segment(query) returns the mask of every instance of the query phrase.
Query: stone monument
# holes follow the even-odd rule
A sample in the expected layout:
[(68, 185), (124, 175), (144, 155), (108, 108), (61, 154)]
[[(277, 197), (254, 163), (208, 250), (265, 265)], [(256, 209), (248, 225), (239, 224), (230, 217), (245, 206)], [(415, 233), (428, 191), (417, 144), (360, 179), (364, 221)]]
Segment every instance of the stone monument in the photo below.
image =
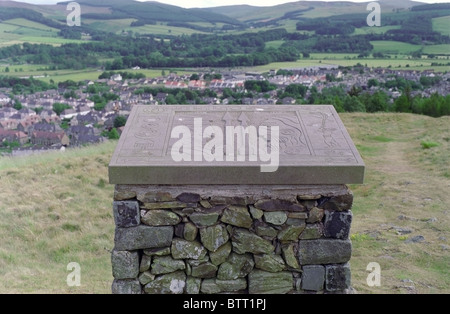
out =
[(351, 287), (350, 261), (352, 248), (349, 236), (352, 219), (353, 194), (345, 184), (363, 184), (365, 165), (333, 106), (178, 106), (134, 106), (109, 167), (110, 184), (116, 184), (113, 209), (116, 228), (112, 262), (114, 281), (112, 287), (113, 293), (187, 294), (246, 293), (252, 294), (321, 293), (342, 293)]

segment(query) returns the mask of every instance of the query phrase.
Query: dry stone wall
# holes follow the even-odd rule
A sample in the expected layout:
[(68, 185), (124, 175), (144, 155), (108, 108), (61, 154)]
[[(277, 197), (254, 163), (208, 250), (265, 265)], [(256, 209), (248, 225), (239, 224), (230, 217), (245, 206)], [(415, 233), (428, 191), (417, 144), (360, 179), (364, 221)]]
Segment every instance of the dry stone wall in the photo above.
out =
[(144, 185), (116, 185), (113, 209), (116, 227), (115, 238), (115, 247), (111, 257), (114, 280), (111, 291), (116, 294), (200, 294), (237, 293), (261, 294), (314, 293), (341, 293), (350, 288), (351, 278), (349, 263), (352, 248), (349, 236), (352, 219), (353, 194), (345, 185), (329, 186), (166, 186)]

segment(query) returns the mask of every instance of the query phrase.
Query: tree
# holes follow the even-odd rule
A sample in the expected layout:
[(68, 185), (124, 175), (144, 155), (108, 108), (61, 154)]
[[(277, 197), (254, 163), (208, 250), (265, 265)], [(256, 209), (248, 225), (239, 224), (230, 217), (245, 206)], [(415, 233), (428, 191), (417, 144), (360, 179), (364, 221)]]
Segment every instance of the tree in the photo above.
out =
[(22, 103), (20, 101), (16, 99), (14, 103), (14, 104), (13, 108), (17, 110), (21, 110), (23, 107)]
[(10, 71), (9, 67), (6, 67), (5, 72), (7, 73), (11, 72)]
[(388, 110), (388, 102), (389, 98), (387, 94), (382, 91), (378, 91), (372, 95), (369, 93), (365, 93), (359, 96), (359, 99), (365, 107), (367, 112), (373, 113), (376, 112), (387, 112)]
[(395, 101), (395, 103), (394, 108), (396, 112), (400, 112), (409, 113), (411, 112), (411, 105), (408, 100), (408, 98), (405, 94), (401, 96)]
[(374, 87), (379, 86), (379, 81), (376, 79), (369, 79), (368, 83), (368, 87), (370, 88), (376, 86)]
[(166, 104), (170, 105), (174, 105), (177, 104), (177, 100), (174, 95), (168, 95), (166, 98)]
[(361, 88), (356, 86), (357, 85), (353, 85), (350, 91), (348, 92), (349, 96), (354, 97), (355, 97), (359, 96), (362, 90)]
[(109, 132), (108, 137), (111, 140), (118, 140), (120, 137), (120, 135), (116, 128), (114, 128)]
[(344, 110), (347, 112), (364, 112), (366, 111), (365, 106), (361, 103), (357, 97), (354, 97), (348, 96), (344, 99), (343, 106)]
[(114, 126), (115, 128), (119, 128), (125, 126), (127, 121), (127, 118), (123, 116), (117, 116), (114, 121)]
[(196, 81), (200, 79), (199, 75), (197, 74), (192, 74), (190, 78), (191, 81), (195, 81), (194, 80)]
[(35, 111), (38, 115), (43, 112), (44, 108), (42, 107), (37, 107), (32, 110)]
[(69, 105), (60, 103), (54, 103), (53, 106), (53, 111), (59, 116), (64, 110), (72, 108)]

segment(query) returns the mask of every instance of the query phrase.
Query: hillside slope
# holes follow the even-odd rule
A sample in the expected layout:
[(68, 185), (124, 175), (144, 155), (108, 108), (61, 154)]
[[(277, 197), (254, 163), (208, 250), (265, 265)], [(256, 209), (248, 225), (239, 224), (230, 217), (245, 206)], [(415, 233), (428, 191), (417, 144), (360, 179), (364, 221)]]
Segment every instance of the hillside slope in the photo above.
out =
[[(315, 1), (299, 1), (268, 7), (263, 7), (243, 5), (223, 6), (205, 9), (212, 12), (222, 14), (243, 21), (262, 21), (280, 18), (297, 11), (298, 16), (309, 18), (325, 17), (352, 13), (366, 13), (367, 4), (371, 1), (364, 3), (360, 3), (337, 1), (333, 2)], [(407, 9), (424, 3), (409, 0), (393, 1), (382, 0), (384, 1), (379, 1), (384, 12), (389, 12), (398, 9)]]
[[(438, 119), (406, 114), (341, 114), (342, 118), (366, 163), (367, 171), (365, 185), (351, 187), (355, 193), (354, 216), (352, 235), (354, 250), (351, 262), (354, 288), (361, 293), (450, 293), (450, 208), (450, 169), (450, 116)], [(0, 249), (0, 293), (109, 293), (112, 280), (109, 251), (113, 248), (114, 223), (112, 213), (113, 187), (108, 184), (107, 167), (116, 143), (111, 143), (65, 152), (18, 159), (0, 158), (0, 235), (2, 242)], [(371, 288), (366, 285), (367, 265), (371, 262), (378, 262), (382, 268), (382, 286)], [(81, 266), (81, 287), (69, 288), (66, 284), (68, 262), (78, 262)], [(426, 239), (421, 243), (408, 243), (404, 241), (420, 235)], [(421, 142), (434, 142), (439, 146), (429, 149), (422, 149)]]

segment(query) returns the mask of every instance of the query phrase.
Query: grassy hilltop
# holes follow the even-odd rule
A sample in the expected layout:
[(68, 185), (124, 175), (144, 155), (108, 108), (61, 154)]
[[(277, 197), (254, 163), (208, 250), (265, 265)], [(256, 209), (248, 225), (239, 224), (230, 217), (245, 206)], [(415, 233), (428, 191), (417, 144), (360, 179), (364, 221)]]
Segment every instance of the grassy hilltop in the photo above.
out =
[[(366, 163), (367, 169), (365, 185), (351, 187), (355, 193), (354, 220), (351, 234), (354, 250), (351, 263), (354, 288), (361, 293), (450, 293), (450, 287), (450, 193), (450, 116), (437, 119), (407, 114), (341, 114), (342, 118)], [(110, 261), (110, 252), (113, 247), (114, 222), (112, 215), (113, 187), (108, 184), (107, 167), (116, 143), (112, 142), (102, 145), (39, 156), (13, 159), (0, 158), (0, 235), (2, 242), (0, 249), (0, 293), (109, 293), (112, 280)], [(378, 262), (382, 268), (382, 286), (371, 288), (366, 285), (367, 265), (371, 262)], [(69, 272), (66, 268), (69, 262), (78, 262), (81, 266), (81, 287), (69, 288), (65, 282)], [(426, 240), (421, 243), (405, 243), (419, 235)]]

